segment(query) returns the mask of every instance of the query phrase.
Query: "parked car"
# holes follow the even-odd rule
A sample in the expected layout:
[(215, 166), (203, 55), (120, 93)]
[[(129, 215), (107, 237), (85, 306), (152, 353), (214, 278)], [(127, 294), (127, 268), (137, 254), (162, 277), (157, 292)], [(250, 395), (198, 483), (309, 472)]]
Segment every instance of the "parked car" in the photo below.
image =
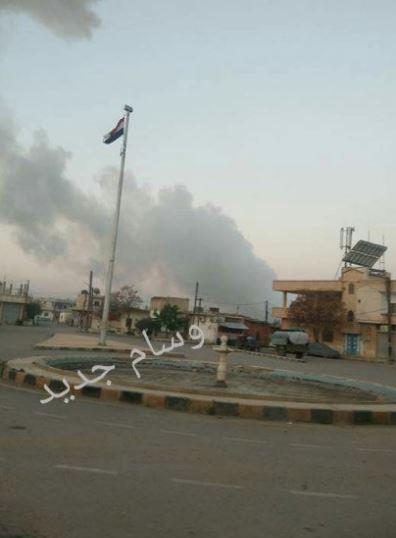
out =
[(239, 339), (238, 344), (237, 344), (239, 348), (244, 349), (251, 351), (258, 351), (259, 349), (259, 343), (255, 337), (253, 336), (246, 336)]
[(320, 357), (329, 358), (340, 359), (341, 357), (340, 353), (326, 344), (317, 342), (313, 342), (309, 344), (308, 350), (308, 354), (313, 356)]
[(288, 353), (293, 353), (297, 358), (301, 358), (308, 352), (309, 344), (309, 336), (304, 330), (298, 329), (290, 329), (288, 330), (277, 330), (272, 335), (270, 343), (270, 347), (274, 347), (279, 355), (284, 356)]

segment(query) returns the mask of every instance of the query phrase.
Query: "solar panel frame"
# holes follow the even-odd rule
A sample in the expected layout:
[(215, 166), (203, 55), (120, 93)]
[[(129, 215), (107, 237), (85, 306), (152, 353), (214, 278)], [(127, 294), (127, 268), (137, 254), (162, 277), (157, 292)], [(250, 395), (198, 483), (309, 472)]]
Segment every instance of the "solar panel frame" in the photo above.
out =
[(344, 256), (343, 261), (349, 263), (369, 268), (372, 268), (388, 248), (383, 245), (377, 244), (362, 240), (359, 240), (353, 248)]

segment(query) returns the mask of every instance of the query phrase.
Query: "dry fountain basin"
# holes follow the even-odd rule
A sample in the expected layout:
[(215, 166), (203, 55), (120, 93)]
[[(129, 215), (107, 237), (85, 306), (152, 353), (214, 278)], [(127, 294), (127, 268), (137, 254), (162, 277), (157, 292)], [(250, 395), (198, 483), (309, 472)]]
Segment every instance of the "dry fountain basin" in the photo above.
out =
[[(316, 375), (264, 367), (229, 365), (227, 376), (227, 388), (216, 387), (216, 375), (217, 363), (180, 359), (147, 357), (139, 363), (140, 380), (135, 374), (129, 357), (118, 355), (105, 357), (91, 355), (85, 356), (71, 355), (57, 358), (46, 356), (10, 360), (1, 375), (5, 379), (41, 388), (41, 399), (49, 395), (43, 389), (45, 383), (55, 392), (60, 393), (64, 388), (63, 379), (67, 379), (75, 406), (80, 396), (90, 396), (108, 400), (117, 400), (157, 407), (212, 414), (239, 416), (245, 418), (329, 423), (382, 424), (396, 424), (396, 388), (358, 380), (325, 375)], [(114, 367), (100, 382), (88, 384), (80, 390), (75, 389), (81, 382), (78, 371), (87, 379), (95, 380), (99, 377), (92, 368), (97, 365)]]

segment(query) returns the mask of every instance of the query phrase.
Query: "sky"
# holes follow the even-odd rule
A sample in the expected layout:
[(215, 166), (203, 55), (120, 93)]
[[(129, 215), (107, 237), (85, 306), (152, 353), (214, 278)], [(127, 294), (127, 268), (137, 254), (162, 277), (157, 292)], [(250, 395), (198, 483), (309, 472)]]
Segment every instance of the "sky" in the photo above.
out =
[[(203, 0), (199, 2), (134, 0), (107, 0), (88, 2), (100, 23), (86, 40), (57, 35), (55, 30), (25, 12), (0, 11), (0, 102), (13, 118), (19, 146), (29, 148), (37, 130), (44, 129), (52, 145), (67, 149), (67, 177), (89, 197), (98, 194), (98, 174), (108, 166), (118, 167), (119, 145), (103, 146), (102, 137), (121, 116), (124, 103), (133, 106), (126, 166), (140, 186), (154, 192), (176, 185), (186, 185), (196, 205), (213, 204), (234, 220), (238, 229), (279, 279), (334, 279), (340, 260), (339, 227), (353, 225), (356, 230), (354, 238), (387, 243), (386, 269), (396, 272), (396, 231), (393, 215), (396, 191), (393, 175), (395, 170), (396, 98), (396, 6), (393, 1), (249, 0)], [(12, 226), (2, 223), (0, 227), (0, 271), (17, 279), (30, 278), (39, 290), (71, 291), (77, 276), (65, 259), (62, 271), (48, 259), (45, 264), (24, 251), (15, 241)], [(219, 244), (219, 255), (233, 256)]]

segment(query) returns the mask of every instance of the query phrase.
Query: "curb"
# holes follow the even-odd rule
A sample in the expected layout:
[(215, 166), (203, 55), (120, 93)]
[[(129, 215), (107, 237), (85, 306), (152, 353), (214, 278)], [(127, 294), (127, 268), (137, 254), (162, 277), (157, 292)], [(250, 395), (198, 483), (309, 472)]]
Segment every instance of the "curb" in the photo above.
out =
[(278, 355), (279, 354), (269, 351), (254, 351), (248, 350), (241, 348), (235, 348), (235, 352), (240, 352), (255, 356), (280, 359), (286, 361), (304, 363), (307, 361), (304, 359), (299, 359), (295, 357)]
[[(37, 349), (49, 351), (75, 351), (111, 353), (127, 354), (131, 354), (132, 347), (126, 348), (120, 348), (97, 346), (88, 347), (76, 346), (56, 345), (52, 345), (36, 344), (33, 348)], [(163, 355), (164, 357), (173, 358), (186, 358), (184, 353), (165, 352)], [(151, 357), (151, 353), (146, 349), (146, 354)]]
[[(194, 395), (181, 395), (159, 391), (141, 389), (121, 390), (99, 385), (92, 386), (86, 385), (78, 394), (84, 396), (106, 401), (116, 401), (156, 408), (218, 416), (235, 417), (268, 421), (336, 425), (396, 425), (396, 410), (384, 410), (385, 405), (379, 410), (366, 408), (353, 409), (349, 406), (331, 406), (323, 404), (299, 404), (291, 402), (273, 402), (255, 403), (248, 400), (233, 401), (228, 397), (223, 398)], [(64, 389), (64, 385), (61, 379), (28, 373), (21, 369), (10, 368), (4, 364), (0, 364), (0, 378), (20, 386), (25, 386), (40, 389), (46, 384), (54, 391)], [(72, 381), (70, 393), (76, 394)]]

